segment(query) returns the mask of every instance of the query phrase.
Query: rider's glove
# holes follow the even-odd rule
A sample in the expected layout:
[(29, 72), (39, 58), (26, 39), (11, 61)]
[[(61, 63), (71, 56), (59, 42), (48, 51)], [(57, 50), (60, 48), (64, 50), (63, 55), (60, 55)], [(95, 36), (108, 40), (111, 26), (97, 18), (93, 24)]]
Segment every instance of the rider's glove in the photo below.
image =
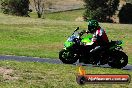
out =
[(85, 32), (86, 34), (86, 31), (84, 30), (79, 33), (81, 37)]

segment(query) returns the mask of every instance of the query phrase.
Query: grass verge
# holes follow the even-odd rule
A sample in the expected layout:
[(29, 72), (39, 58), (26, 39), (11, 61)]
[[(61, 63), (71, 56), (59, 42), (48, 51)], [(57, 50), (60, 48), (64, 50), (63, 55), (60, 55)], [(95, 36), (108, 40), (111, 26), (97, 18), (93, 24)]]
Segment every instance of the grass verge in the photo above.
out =
[[(25, 62), (7, 61), (1, 61), (0, 64), (0, 68), (2, 68), (7, 71), (8, 73), (10, 69), (11, 70), (13, 71), (7, 74), (8, 78), (6, 78), (4, 73), (0, 73), (0, 88), (59, 88), (87, 88), (85, 87), (92, 88), (129, 88), (132, 86), (132, 82), (129, 84), (90, 84), (81, 86), (76, 83), (76, 76), (78, 72), (78, 66), (70, 65), (61, 65), (53, 64), (43, 63)], [(95, 67), (83, 67), (85, 68), (87, 73), (90, 74), (130, 74), (132, 77), (132, 73), (131, 71), (116, 69), (105, 68)], [(11, 78), (15, 78), (13, 79), (11, 79)], [(10, 78), (9, 80), (9, 76)]]

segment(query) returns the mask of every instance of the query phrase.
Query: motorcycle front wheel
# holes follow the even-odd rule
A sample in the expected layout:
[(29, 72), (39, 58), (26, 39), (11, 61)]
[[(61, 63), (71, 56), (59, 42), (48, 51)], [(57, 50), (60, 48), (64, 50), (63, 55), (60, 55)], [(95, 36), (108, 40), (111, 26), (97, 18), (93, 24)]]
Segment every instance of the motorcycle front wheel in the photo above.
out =
[(78, 55), (73, 52), (68, 50), (62, 49), (59, 53), (59, 58), (63, 63), (68, 64), (72, 64), (76, 62), (78, 60), (77, 56)]

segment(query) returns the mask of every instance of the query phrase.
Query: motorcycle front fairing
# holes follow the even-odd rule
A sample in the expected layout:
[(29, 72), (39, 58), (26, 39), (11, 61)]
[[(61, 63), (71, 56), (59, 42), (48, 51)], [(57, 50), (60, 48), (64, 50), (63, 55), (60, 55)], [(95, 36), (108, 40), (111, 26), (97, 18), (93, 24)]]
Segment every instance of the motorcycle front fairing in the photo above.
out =
[(78, 32), (76, 32), (68, 38), (64, 44), (64, 49), (66, 49), (71, 47), (75, 44), (74, 39), (77, 39), (75, 38), (79, 39), (79, 35)]

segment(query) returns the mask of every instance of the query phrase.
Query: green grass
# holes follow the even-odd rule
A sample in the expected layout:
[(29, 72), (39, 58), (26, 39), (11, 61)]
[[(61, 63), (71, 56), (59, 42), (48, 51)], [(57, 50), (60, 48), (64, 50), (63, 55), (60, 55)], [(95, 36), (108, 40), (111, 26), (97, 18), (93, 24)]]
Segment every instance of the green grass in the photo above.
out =
[[(63, 44), (67, 38), (73, 31), (75, 28), (79, 26), (81, 30), (82, 29), (86, 29), (87, 27), (87, 23), (85, 22), (80, 22), (57, 20), (45, 19), (28, 18), (11, 16), (0, 14), (0, 54), (3, 55), (11, 55), (26, 56), (41, 57), (54, 58), (58, 58), (58, 52), (63, 48)], [(124, 41), (124, 45), (123, 47), (125, 52), (128, 54), (129, 58), (129, 63), (132, 64), (132, 41), (131, 37), (132, 29), (131, 31), (132, 25), (126, 24), (115, 24), (101, 23), (100, 25), (104, 28), (105, 28), (110, 40), (122, 40)], [(122, 37), (125, 36), (125, 38)]]
[[(86, 29), (87, 27), (87, 23), (85, 22), (76, 22), (74, 21), (76, 17), (80, 16), (80, 14), (78, 10), (77, 11), (69, 12), (71, 11), (66, 12), (49, 14), (48, 15), (46, 19), (38, 19), (34, 17), (32, 18), (19, 17), (0, 14), (0, 55), (9, 55), (26, 56), (54, 58), (58, 58), (58, 53), (63, 47), (63, 43), (76, 27), (80, 26), (80, 29)], [(76, 77), (78, 66), (68, 65), (61, 64), (63, 65), (46, 63), (26, 62), (4, 61), (0, 61), (0, 68), (3, 68), (7, 70), (12, 68), (13, 72), (5, 75), (8, 77), (6, 80), (4, 75), (0, 70), (0, 88), (59, 88), (112, 88), (129, 88), (132, 86), (132, 82), (129, 84), (90, 84), (82, 86), (78, 85), (76, 82)], [(110, 40), (123, 40), (124, 42), (124, 47), (123, 45), (124, 51), (128, 54), (129, 60), (129, 64), (132, 64), (132, 40), (131, 36), (132, 32), (131, 27), (132, 29), (132, 25), (126, 24), (117, 24), (101, 23), (100, 25), (104, 28), (105, 28)], [(131, 71), (116, 69), (104, 68), (96, 67), (90, 68), (92, 67), (84, 67), (89, 74), (130, 74), (132, 77), (132, 73)], [(76, 16), (72, 13), (77, 13)], [(10, 77), (15, 79), (9, 79)]]
[[(47, 13), (44, 14), (43, 18), (47, 19), (58, 20), (72, 21), (74, 21), (78, 18), (83, 16), (82, 12), (83, 13), (84, 13), (84, 9), (80, 9), (78, 10), (74, 10), (61, 12)], [(33, 12), (29, 14), (31, 15), (30, 16), (34, 18), (37, 18), (37, 14)]]
[[(132, 86), (132, 82), (129, 84), (89, 84), (81, 86), (76, 83), (76, 76), (78, 73), (78, 66), (68, 65), (61, 65), (53, 64), (43, 63), (25, 62), (6, 61), (1, 61), (0, 63), (0, 67), (5, 69), (7, 70), (11, 69), (13, 70), (11, 73), (7, 74), (11, 78), (17, 78), (12, 80), (8, 78), (5, 79), (4, 74), (1, 74), (0, 72), (0, 88), (59, 88), (57, 87), (62, 88), (129, 88)], [(96, 67), (83, 67), (86, 69), (86, 73), (89, 74), (130, 74), (132, 77), (132, 72), (130, 71), (123, 70), (117, 69), (104, 68)]]

